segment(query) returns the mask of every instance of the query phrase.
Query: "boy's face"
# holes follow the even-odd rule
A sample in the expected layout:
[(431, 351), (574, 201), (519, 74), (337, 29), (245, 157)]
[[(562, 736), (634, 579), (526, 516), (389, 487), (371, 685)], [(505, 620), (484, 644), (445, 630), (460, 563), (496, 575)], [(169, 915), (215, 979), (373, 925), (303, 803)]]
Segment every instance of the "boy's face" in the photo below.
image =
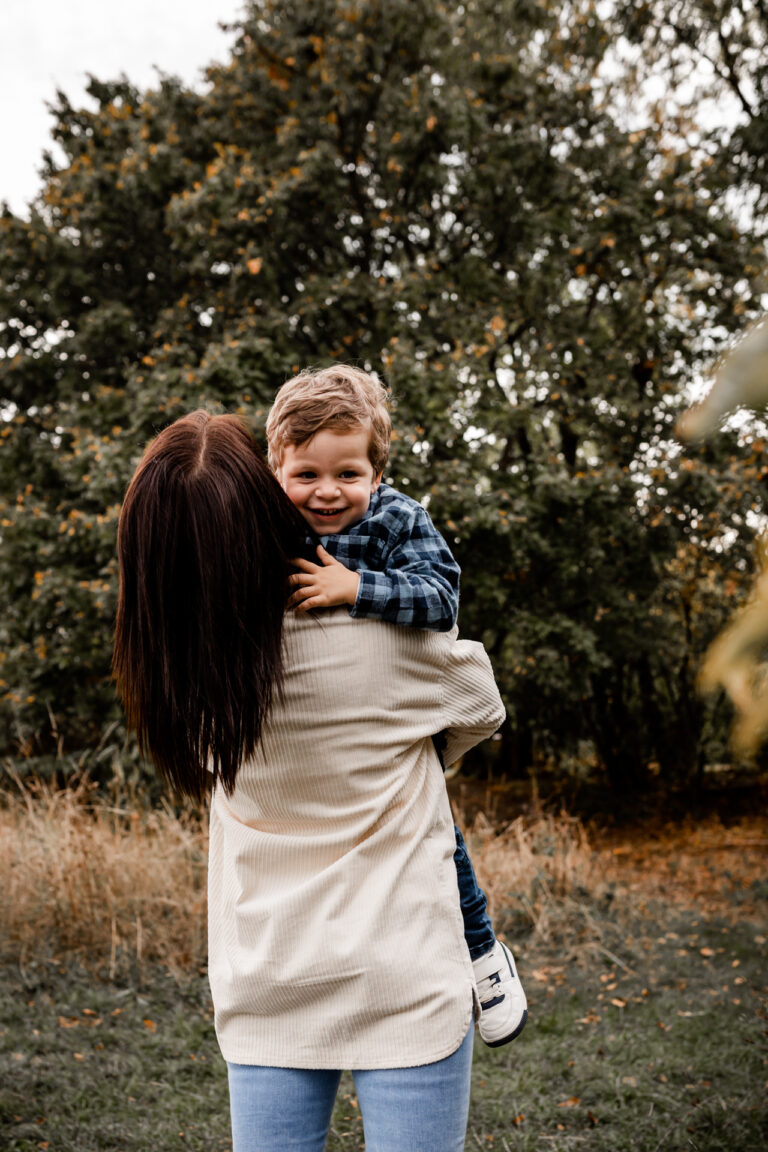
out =
[(366, 428), (341, 432), (323, 430), (301, 445), (286, 445), (277, 477), (288, 496), (317, 534), (326, 535), (338, 533), (360, 520), (368, 508), (371, 495), (381, 483), (381, 473), (375, 474), (368, 456), (370, 433)]

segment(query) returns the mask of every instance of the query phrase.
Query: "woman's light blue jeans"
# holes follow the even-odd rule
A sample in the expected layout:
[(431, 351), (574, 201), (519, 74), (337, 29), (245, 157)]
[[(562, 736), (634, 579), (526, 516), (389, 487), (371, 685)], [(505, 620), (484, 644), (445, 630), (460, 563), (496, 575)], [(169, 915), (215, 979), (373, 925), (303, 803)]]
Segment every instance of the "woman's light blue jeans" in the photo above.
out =
[[(354, 1081), (363, 1120), (366, 1152), (463, 1152), (468, 1115), (474, 1023), (458, 1050), (439, 1062), (413, 1068), (355, 1071)], [(229, 1088), (234, 1152), (323, 1152), (341, 1074), (337, 1071), (295, 1069), (229, 1064)]]

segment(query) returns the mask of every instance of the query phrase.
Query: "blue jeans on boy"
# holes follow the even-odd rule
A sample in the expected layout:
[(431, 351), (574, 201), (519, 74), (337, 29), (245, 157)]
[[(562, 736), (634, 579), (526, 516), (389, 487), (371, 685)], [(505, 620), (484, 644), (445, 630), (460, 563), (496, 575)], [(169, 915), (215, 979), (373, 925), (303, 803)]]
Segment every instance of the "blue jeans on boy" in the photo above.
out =
[[(463, 1152), (470, 1095), (470, 1079), (474, 1025), (470, 1028), (458, 1051), (435, 1063), (411, 1068), (356, 1071), (353, 1075), (364, 1127), (366, 1152)], [(341, 1073), (333, 1070), (309, 1070), (228, 1064), (234, 1152), (323, 1152)]]
[(496, 940), (490, 919), (486, 911), (486, 898), (478, 883), (461, 831), (455, 825), (456, 848), (453, 856), (457, 873), (461, 911), (464, 922), (464, 935), (473, 961), (488, 953), (494, 946)]
[[(476, 960), (492, 950), (496, 942), (495, 934), (486, 911), (486, 897), (478, 885), (474, 870), (461, 832), (458, 827), (454, 825), (456, 844), (454, 858), (457, 874), (461, 910), (464, 922), (464, 932), (471, 959)], [(446, 741), (446, 732), (439, 732), (431, 738), (441, 766), (445, 772), (444, 752)]]

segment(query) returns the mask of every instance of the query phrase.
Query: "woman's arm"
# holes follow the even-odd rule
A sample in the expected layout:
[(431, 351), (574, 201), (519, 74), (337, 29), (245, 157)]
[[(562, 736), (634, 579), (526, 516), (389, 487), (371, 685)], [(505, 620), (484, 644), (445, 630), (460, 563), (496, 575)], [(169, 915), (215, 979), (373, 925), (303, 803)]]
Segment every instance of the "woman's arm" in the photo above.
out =
[(505, 709), (497, 688), (489, 658), (483, 646), (477, 642), (457, 639), (450, 648), (443, 676), (443, 727), (447, 731), (443, 757), (446, 768), (472, 747), (489, 737), (499, 728), (506, 716)]

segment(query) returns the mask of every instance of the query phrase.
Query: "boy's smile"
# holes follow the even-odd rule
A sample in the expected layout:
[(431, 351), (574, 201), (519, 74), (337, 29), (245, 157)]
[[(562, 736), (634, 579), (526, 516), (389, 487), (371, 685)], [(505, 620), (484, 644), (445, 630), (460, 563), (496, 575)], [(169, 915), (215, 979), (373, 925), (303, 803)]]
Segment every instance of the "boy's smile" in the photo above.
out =
[(368, 509), (371, 495), (379, 486), (382, 474), (375, 474), (368, 455), (370, 439), (370, 429), (361, 428), (339, 432), (326, 429), (320, 431), (302, 445), (286, 445), (277, 476), (286, 493), (316, 533), (323, 535), (337, 534), (360, 520)]

